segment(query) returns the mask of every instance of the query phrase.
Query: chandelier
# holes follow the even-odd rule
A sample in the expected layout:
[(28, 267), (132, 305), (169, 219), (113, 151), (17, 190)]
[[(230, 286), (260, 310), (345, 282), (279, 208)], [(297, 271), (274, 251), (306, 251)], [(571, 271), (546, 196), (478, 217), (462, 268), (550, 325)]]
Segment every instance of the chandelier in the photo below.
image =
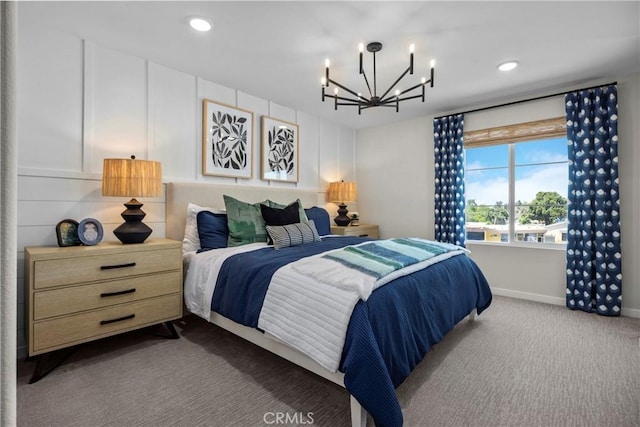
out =
[[(425, 85), (434, 86), (434, 68), (435, 62), (431, 59), (430, 66), (430, 78), (422, 77), (421, 82), (405, 90), (396, 89), (393, 93), (390, 93), (396, 86), (408, 73), (413, 75), (414, 69), (414, 45), (410, 44), (410, 51), (409, 66), (382, 95), (378, 95), (376, 75), (376, 53), (382, 49), (382, 42), (372, 42), (367, 44), (367, 51), (373, 54), (373, 89), (371, 86), (363, 65), (363, 58), (364, 44), (360, 43), (359, 48), (359, 74), (363, 75), (368, 90), (369, 96), (365, 96), (361, 93), (356, 92), (331, 79), (329, 69), (330, 61), (326, 59), (325, 66), (325, 75), (322, 79), (322, 102), (327, 98), (333, 98), (335, 111), (340, 106), (358, 106), (358, 115), (365, 109), (376, 107), (395, 107), (397, 113), (399, 110), (399, 102), (419, 98), (424, 102), (425, 98)], [(330, 86), (330, 83), (335, 86), (333, 95), (325, 93)], [(339, 95), (339, 88), (353, 96)]]

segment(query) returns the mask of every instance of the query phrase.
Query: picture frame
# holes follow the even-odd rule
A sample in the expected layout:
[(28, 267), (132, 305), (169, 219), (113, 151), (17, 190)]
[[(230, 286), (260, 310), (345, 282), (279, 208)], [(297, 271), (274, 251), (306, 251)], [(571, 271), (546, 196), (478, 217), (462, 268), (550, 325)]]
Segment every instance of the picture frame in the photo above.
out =
[(203, 99), (202, 165), (202, 174), (206, 176), (222, 176), (248, 179), (253, 177), (253, 124), (254, 112), (231, 106), (208, 99)]
[(72, 219), (64, 219), (56, 224), (56, 234), (58, 245), (61, 247), (78, 246), (82, 244), (78, 236), (78, 227), (79, 223)]
[(262, 130), (262, 180), (290, 182), (297, 183), (299, 178), (299, 125), (267, 116), (262, 116), (262, 120), (261, 124)]
[(77, 233), (79, 239), (84, 245), (91, 246), (95, 245), (101, 242), (103, 235), (103, 228), (101, 223), (97, 219), (91, 218), (85, 218), (78, 224)]

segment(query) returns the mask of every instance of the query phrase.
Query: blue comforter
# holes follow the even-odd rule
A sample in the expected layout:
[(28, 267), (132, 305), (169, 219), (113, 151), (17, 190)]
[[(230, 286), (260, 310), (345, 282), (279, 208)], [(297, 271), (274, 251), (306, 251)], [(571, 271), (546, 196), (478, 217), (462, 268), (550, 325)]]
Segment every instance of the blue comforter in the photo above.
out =
[[(468, 256), (460, 255), (395, 280), (375, 290), (366, 302), (361, 300), (356, 305), (350, 321), (340, 366), (347, 389), (373, 418), (377, 426), (402, 426), (403, 418), (395, 391), (432, 346), (439, 342), (454, 326), (475, 308), (480, 313), (491, 304), (492, 297), (487, 281), (475, 263)], [(270, 247), (251, 252), (234, 255), (225, 261), (218, 277), (212, 301), (212, 310), (238, 323), (256, 328), (262, 305), (272, 276), (279, 267), (302, 258), (347, 245), (361, 243), (366, 239), (352, 237), (324, 238), (322, 242), (277, 250)]]

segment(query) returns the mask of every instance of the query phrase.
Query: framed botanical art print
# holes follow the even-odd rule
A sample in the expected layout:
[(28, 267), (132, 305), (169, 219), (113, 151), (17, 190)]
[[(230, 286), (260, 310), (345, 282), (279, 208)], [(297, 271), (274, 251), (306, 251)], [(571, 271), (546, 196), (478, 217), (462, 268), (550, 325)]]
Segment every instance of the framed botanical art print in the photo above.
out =
[(298, 141), (299, 129), (298, 125), (269, 117), (262, 116), (262, 179), (267, 180), (291, 182), (298, 182), (299, 147)]
[(209, 100), (204, 98), (203, 103), (203, 149), (202, 153), (203, 167), (202, 171), (203, 175), (226, 176), (240, 178), (251, 178), (253, 165), (253, 112)]

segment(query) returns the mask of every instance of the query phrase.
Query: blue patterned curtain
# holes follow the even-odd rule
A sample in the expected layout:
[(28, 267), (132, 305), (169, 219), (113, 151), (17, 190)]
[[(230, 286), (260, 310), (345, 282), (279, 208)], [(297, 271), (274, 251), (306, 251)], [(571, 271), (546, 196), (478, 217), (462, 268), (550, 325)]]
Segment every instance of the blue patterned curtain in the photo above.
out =
[(462, 114), (434, 119), (435, 171), (435, 240), (465, 246), (465, 225), (464, 164), (463, 139), (463, 127), (464, 119)]
[(617, 86), (609, 86), (565, 94), (569, 167), (567, 269), (567, 284), (566, 301), (567, 307), (609, 316), (619, 316), (621, 309), (621, 255), (618, 175)]

